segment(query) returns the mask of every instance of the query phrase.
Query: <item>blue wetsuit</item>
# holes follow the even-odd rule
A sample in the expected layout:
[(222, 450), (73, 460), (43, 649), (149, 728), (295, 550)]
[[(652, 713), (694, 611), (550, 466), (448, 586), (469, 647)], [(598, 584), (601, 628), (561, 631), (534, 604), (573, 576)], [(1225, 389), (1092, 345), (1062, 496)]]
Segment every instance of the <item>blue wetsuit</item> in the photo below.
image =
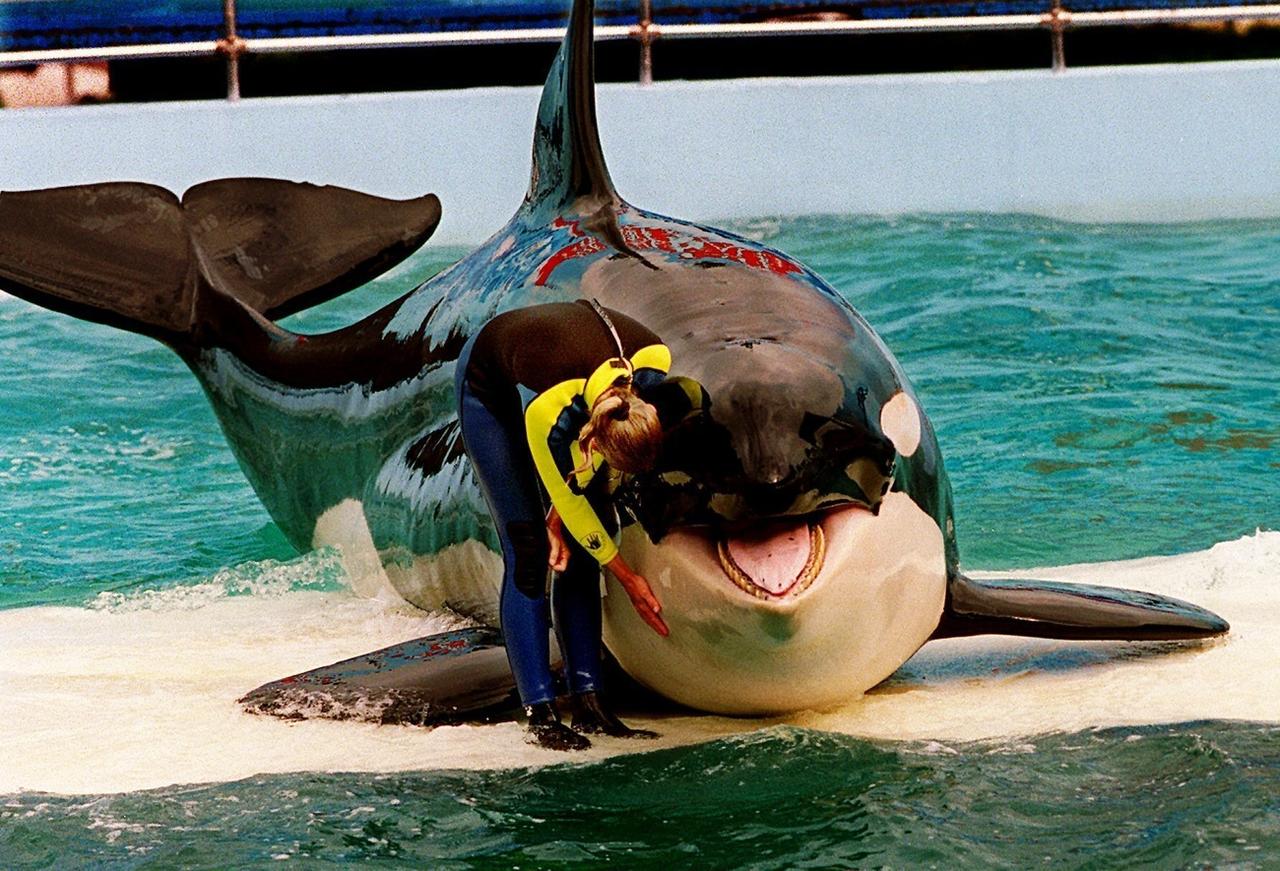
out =
[(553, 701), (556, 691), (549, 663), (549, 619), (546, 586), (549, 548), (546, 531), (547, 498), (558, 509), (568, 533), (569, 565), (554, 583), (550, 599), (571, 693), (599, 691), (601, 621), (599, 567), (615, 557), (616, 516), (608, 497), (609, 471), (598, 458), (593, 468), (570, 478), (584, 463), (576, 438), (589, 416), (591, 404), (625, 368), (618, 369), (619, 346), (634, 368), (633, 384), (637, 393), (663, 410), (664, 381), (671, 355), (656, 335), (625, 315), (607, 309), (618, 341), (588, 301), (534, 306), (501, 314), (485, 325), (464, 348), (458, 362), (456, 384), (463, 441), (495, 524), (504, 560), (500, 615), (507, 653), (524, 705)]

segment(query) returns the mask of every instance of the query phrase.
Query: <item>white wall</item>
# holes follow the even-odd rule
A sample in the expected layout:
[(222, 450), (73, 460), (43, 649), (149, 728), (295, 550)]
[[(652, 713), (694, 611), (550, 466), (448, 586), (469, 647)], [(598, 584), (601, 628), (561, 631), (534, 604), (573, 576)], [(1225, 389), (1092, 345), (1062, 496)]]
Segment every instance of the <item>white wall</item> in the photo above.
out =
[[(637, 205), (692, 219), (823, 212), (1022, 211), (1085, 220), (1173, 220), (1280, 215), (1280, 61), (1082, 69), (1058, 75), (1045, 71), (661, 83), (646, 90), (630, 84), (600, 86), (598, 100), (605, 151), (621, 193)], [(0, 111), (0, 189), (17, 189), (113, 179), (146, 180), (180, 190), (207, 177), (244, 174), (270, 175), (350, 186), (393, 197), (436, 191), (445, 204), (438, 242), (479, 242), (510, 216), (525, 189), (537, 89), (504, 88), (403, 94), (138, 105)]]

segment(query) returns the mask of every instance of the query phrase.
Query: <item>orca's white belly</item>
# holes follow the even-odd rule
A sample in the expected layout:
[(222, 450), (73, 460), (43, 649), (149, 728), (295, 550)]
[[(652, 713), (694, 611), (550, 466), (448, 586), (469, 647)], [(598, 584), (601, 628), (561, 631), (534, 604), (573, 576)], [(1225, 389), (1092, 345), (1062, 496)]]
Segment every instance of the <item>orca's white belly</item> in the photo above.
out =
[(378, 552), (373, 542), (363, 503), (356, 500), (346, 500), (319, 517), (313, 537), (313, 546), (337, 548), (353, 591), (366, 598), (399, 598), (426, 611), (450, 611), (487, 625), (497, 626), (503, 568), (501, 555), (481, 541), (471, 539), (447, 546), (435, 554), (415, 555), (406, 552)]

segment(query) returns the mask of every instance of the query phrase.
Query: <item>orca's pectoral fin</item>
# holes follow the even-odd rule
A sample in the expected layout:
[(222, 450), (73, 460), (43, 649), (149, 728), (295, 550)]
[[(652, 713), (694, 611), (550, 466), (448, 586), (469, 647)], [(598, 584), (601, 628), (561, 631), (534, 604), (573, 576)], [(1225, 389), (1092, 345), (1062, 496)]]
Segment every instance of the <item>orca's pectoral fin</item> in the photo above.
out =
[(235, 298), (272, 321), (333, 298), (363, 284), (398, 264), (421, 246), (432, 235), (441, 217), (440, 201), (434, 194), (403, 201), (386, 199), (344, 188), (262, 178), (228, 178), (206, 182), (189, 189), (183, 197), (192, 239), (206, 277), (215, 288)]
[(1225, 634), (1230, 625), (1218, 615), (1193, 604), (1150, 593), (1107, 587), (1032, 580), (975, 580), (956, 574), (949, 580), (946, 610), (933, 638), (996, 634), (1076, 640), (1174, 640), (1203, 638)]
[(515, 684), (498, 631), (480, 628), (452, 631), (413, 640), (260, 686), (238, 700), (248, 712), (296, 720), (317, 718), (368, 721), (386, 724), (433, 725), (485, 719), (515, 705)]

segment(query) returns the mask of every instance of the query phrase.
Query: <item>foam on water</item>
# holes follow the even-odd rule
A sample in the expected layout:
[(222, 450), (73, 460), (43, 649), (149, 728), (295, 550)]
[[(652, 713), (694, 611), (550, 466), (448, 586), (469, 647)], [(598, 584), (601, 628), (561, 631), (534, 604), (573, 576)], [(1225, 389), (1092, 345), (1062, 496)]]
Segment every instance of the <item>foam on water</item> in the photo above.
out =
[[(201, 585), (97, 599), (91, 608), (39, 607), (0, 611), (0, 794), (26, 790), (66, 793), (97, 793), (134, 790), (176, 783), (226, 781), (272, 772), (506, 768), (564, 762), (566, 757), (524, 745), (517, 723), (425, 729), (324, 721), (288, 722), (244, 714), (234, 700), (262, 682), (422, 635), (454, 628), (457, 620), (380, 599), (297, 588), (298, 566), (293, 563), (254, 568), (260, 577), (252, 584), (226, 578)], [(1062, 642), (996, 638), (957, 639), (929, 644), (884, 685), (837, 711), (803, 713), (781, 720), (730, 719), (705, 716), (668, 717), (651, 723), (664, 735), (659, 743), (641, 745), (605, 739), (572, 760), (581, 762), (752, 731), (783, 722), (869, 738), (917, 741), (923, 752), (947, 752), (951, 743), (987, 739), (1015, 749), (1023, 736), (1093, 727), (1214, 719), (1280, 722), (1280, 603), (1273, 580), (1280, 575), (1280, 532), (1263, 532), (1189, 555), (1047, 569), (1018, 575), (1107, 583), (1193, 598), (1232, 621), (1232, 635), (1221, 641), (1189, 645)]]

